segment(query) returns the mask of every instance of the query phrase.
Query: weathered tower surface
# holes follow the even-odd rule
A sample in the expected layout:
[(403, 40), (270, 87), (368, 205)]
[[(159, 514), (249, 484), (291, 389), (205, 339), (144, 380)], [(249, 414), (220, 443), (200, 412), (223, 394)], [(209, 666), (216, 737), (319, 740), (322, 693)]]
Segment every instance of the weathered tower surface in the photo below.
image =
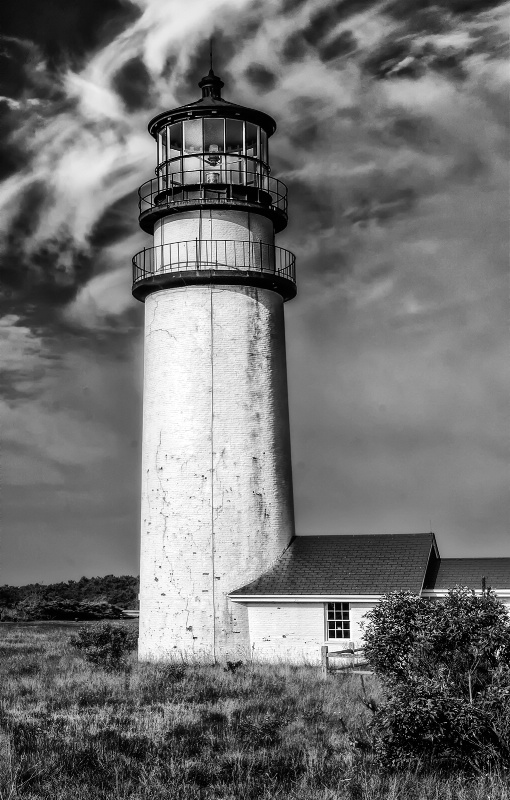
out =
[(200, 83), (203, 97), (196, 102), (158, 115), (149, 123), (149, 132), (157, 141), (156, 177), (140, 187), (140, 226), (154, 237), (154, 246), (134, 256), (133, 295), (145, 303), (145, 355), (143, 417), (142, 496), (139, 658), (165, 660), (183, 654), (210, 660), (247, 655), (249, 644), (247, 610), (230, 602), (227, 593), (259, 576), (282, 554), (294, 532), (283, 303), (296, 295), (294, 255), (275, 246), (275, 234), (287, 224), (287, 191), (285, 185), (269, 175), (268, 140), (277, 126), (269, 115), (226, 101), (221, 96), (222, 81), (211, 71)]

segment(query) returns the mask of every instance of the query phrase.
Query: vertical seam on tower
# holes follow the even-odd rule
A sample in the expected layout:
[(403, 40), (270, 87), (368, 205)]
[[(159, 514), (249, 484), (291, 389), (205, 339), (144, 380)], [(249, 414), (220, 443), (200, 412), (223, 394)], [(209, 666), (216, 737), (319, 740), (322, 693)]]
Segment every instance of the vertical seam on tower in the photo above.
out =
[(213, 659), (216, 664), (216, 620), (215, 597), (215, 564), (214, 557), (215, 553), (214, 536), (214, 339), (213, 316), (213, 288), (210, 283), (210, 326), (211, 348), (211, 557), (212, 595), (213, 629)]

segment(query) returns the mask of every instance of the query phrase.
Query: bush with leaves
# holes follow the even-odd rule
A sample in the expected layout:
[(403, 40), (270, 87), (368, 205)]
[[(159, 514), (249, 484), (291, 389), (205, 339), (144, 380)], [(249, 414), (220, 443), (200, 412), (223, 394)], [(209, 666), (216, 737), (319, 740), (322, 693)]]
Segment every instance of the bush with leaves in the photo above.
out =
[(382, 679), (387, 699), (375, 715), (373, 725), (377, 751), (383, 765), (393, 768), (404, 768), (417, 764), (437, 768), (482, 768), (510, 763), (510, 621), (504, 606), (489, 589), (478, 596), (471, 589), (457, 588), (450, 591), (444, 599), (430, 601), (406, 592), (392, 593), (367, 614), (368, 622), (365, 633), (365, 654), (371, 666)]
[(123, 625), (101, 622), (80, 629), (76, 635), (71, 637), (70, 642), (72, 646), (81, 652), (85, 659), (90, 663), (112, 671), (127, 667), (129, 654), (137, 647), (137, 632)]

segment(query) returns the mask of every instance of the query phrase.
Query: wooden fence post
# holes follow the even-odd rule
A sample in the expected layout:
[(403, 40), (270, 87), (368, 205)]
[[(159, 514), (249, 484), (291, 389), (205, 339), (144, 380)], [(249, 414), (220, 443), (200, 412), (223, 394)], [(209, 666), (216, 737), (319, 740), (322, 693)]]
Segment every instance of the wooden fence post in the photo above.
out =
[(328, 671), (328, 646), (324, 644), (321, 648), (321, 671), (323, 675), (327, 675)]

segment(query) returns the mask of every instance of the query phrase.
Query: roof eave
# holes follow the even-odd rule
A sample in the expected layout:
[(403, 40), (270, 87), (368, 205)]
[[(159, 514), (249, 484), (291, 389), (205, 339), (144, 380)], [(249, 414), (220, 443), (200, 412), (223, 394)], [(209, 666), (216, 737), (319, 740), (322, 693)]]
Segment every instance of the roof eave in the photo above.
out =
[(162, 112), (151, 119), (148, 124), (148, 130), (151, 136), (156, 137), (159, 129), (167, 120), (175, 122), (194, 117), (206, 117), (213, 112), (215, 116), (221, 115), (227, 118), (239, 118), (260, 125), (270, 137), (276, 130), (276, 122), (272, 117), (264, 112), (223, 100), (217, 102), (208, 97), (205, 104), (202, 100)]
[(343, 601), (360, 602), (376, 602), (382, 599), (385, 594), (360, 594), (346, 593), (342, 594), (334, 593), (329, 594), (291, 594), (287, 595), (263, 594), (245, 594), (241, 595), (229, 594), (228, 597), (232, 602), (280, 602), (284, 603), (295, 602), (339, 602)]
[[(445, 597), (451, 589), (449, 588), (444, 588), (442, 589), (424, 589), (421, 596), (425, 598), (430, 597)], [(498, 598), (506, 598), (510, 599), (510, 588), (499, 588), (491, 587), (492, 590)], [(474, 588), (471, 590), (478, 596), (482, 596), (482, 589)]]

